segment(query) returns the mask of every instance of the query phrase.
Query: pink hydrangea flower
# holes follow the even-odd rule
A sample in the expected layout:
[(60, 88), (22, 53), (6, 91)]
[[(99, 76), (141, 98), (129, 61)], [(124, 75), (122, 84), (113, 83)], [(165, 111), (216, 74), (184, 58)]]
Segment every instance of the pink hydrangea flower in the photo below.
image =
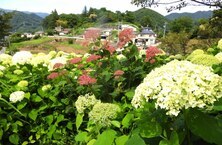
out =
[(88, 75), (85, 74), (81, 75), (78, 79), (78, 83), (81, 85), (89, 85), (94, 84), (98, 81), (94, 78), (92, 78)]

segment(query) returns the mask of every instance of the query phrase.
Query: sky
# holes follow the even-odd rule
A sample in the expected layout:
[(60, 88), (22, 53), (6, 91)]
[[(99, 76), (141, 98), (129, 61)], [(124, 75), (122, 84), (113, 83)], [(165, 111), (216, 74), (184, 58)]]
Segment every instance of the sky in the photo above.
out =
[[(7, 9), (22, 11), (38, 12), (42, 12), (51, 13), (53, 9), (54, 10), (56, 9), (59, 14), (63, 13), (67, 13), (67, 14), (71, 13), (78, 14), (82, 13), (84, 6), (86, 6), (88, 10), (90, 7), (100, 9), (98, 8), (104, 7), (108, 10), (110, 10), (114, 12), (118, 10), (118, 11), (125, 12), (126, 10), (130, 11), (134, 11), (139, 9), (142, 7), (138, 7), (132, 4), (131, 5), (131, 0), (0, 0), (0, 8)], [(209, 7), (205, 6), (198, 6), (194, 7), (192, 6), (188, 6), (179, 11), (172, 11), (175, 12), (191, 12), (200, 11), (198, 10), (204, 11), (209, 10)], [(163, 15), (167, 15), (168, 14), (165, 8), (167, 6), (160, 6), (158, 7), (151, 7), (152, 10), (154, 10)]]

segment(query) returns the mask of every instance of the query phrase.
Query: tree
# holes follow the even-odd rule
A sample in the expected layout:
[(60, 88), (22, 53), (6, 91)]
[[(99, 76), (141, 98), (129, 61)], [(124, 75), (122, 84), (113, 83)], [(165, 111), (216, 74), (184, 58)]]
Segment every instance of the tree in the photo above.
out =
[(86, 17), (88, 13), (88, 10), (86, 6), (84, 6), (82, 13), (82, 15)]
[(69, 28), (73, 28), (77, 26), (78, 24), (79, 26), (80, 21), (78, 16), (74, 14), (61, 14), (59, 17), (59, 19), (67, 22), (67, 27)]
[(52, 11), (52, 13), (46, 17), (45, 18), (43, 21), (43, 27), (46, 29), (54, 29), (56, 26), (56, 22), (59, 18), (59, 16), (56, 10)]
[(0, 47), (2, 42), (3, 44), (4, 38), (5, 36), (9, 35), (9, 32), (11, 28), (10, 24), (10, 20), (12, 16), (11, 13), (8, 13), (0, 12)]
[(124, 20), (127, 22), (134, 23), (135, 22), (135, 18), (134, 13), (130, 11), (126, 11), (124, 16)]
[(165, 38), (163, 38), (161, 39), (162, 45), (161, 43), (161, 48), (166, 51), (166, 52), (174, 55), (177, 54), (181, 54), (185, 55), (187, 53), (186, 48), (187, 44), (189, 40), (189, 34), (185, 32), (182, 32), (178, 33), (168, 33)]
[(132, 0), (132, 2), (131, 3), (136, 5), (139, 6), (146, 7), (150, 7), (154, 5), (158, 6), (159, 5), (168, 5), (167, 10), (169, 12), (176, 9), (180, 9), (187, 6), (188, 5), (196, 4), (209, 6), (210, 7), (217, 7), (222, 8), (222, 1), (220, 0), (166, 0), (168, 1), (164, 0)]
[(148, 27), (153, 27), (152, 21), (151, 20), (149, 16), (145, 16), (141, 18), (140, 23), (143, 27), (150, 26)]
[(179, 18), (174, 20), (170, 22), (169, 27), (170, 27), (170, 31), (173, 32), (178, 33), (184, 31), (188, 33), (191, 32), (191, 31), (193, 27), (193, 22), (192, 18), (188, 17), (181, 17)]

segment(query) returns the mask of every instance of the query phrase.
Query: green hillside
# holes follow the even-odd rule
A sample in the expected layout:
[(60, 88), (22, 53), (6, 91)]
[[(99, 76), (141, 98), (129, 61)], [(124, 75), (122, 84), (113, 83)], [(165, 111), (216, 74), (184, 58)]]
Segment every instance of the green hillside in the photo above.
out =
[(211, 11), (198, 11), (194, 13), (183, 12), (185, 13), (172, 13), (166, 16), (167, 19), (172, 20), (182, 17), (189, 17), (196, 21), (199, 19), (204, 19), (202, 18), (207, 19), (208, 19), (212, 17), (212, 13), (214, 12)]
[(13, 16), (11, 20), (12, 32), (34, 32), (38, 31), (42, 29), (41, 25), (42, 21), (42, 18), (33, 13), (29, 14), (17, 11), (12, 12), (13, 14)]
[(144, 22), (142, 21), (149, 21), (151, 22), (150, 26), (151, 25), (150, 27), (163, 27), (164, 23), (170, 21), (162, 15), (150, 9), (146, 8), (142, 8), (134, 12), (135, 18), (138, 23), (143, 24)]

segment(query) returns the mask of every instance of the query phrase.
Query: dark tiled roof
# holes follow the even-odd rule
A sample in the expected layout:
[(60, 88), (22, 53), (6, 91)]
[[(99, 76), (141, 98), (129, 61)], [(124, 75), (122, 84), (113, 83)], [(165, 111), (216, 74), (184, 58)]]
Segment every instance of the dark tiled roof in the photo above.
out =
[(152, 29), (148, 27), (144, 27), (141, 33), (141, 34), (145, 35), (143, 34), (155, 34), (152, 30)]

